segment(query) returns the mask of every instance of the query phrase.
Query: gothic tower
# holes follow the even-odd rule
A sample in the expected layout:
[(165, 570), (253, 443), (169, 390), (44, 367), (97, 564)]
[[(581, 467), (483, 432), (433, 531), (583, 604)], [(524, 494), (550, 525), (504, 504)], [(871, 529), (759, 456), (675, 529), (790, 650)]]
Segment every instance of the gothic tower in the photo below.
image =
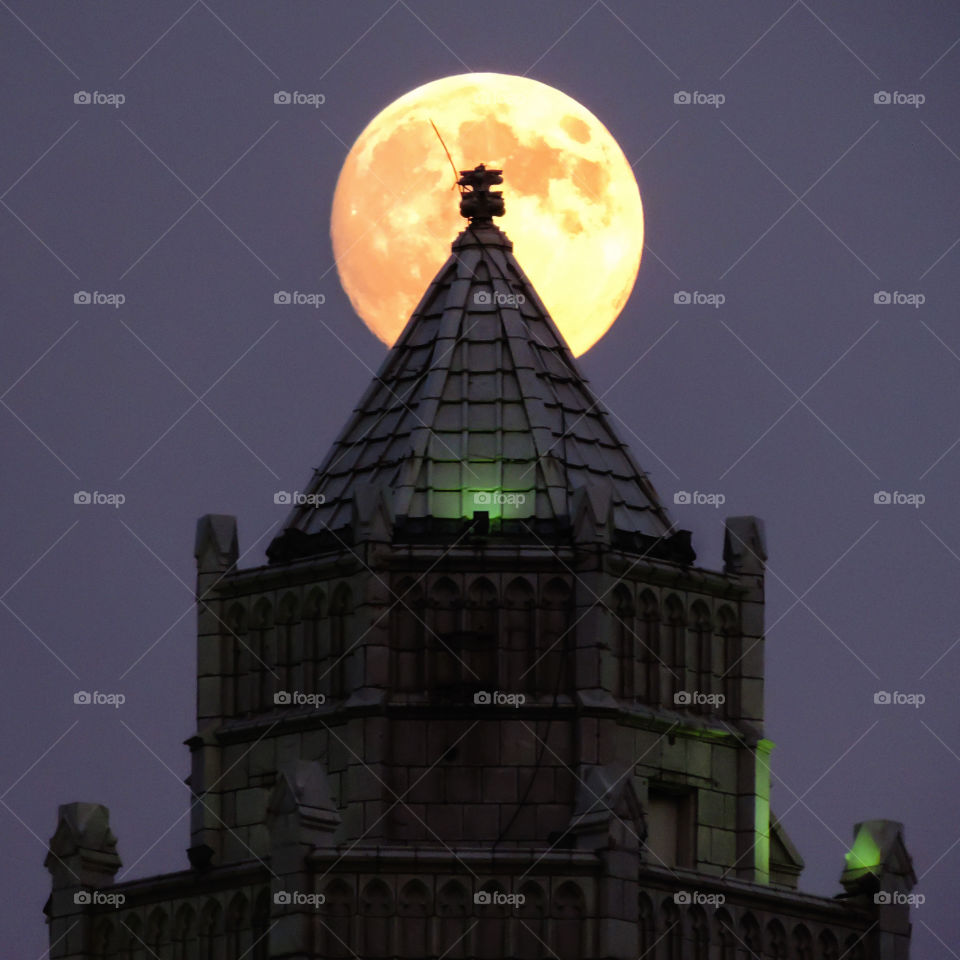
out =
[[(48, 860), (55, 881), (49, 911), (53, 957), (306, 958), (668, 958), (797, 957), (906, 959), (910, 928), (903, 904), (874, 902), (876, 891), (908, 892), (914, 880), (898, 824), (871, 820), (857, 829), (877, 841), (873, 862), (848, 858), (843, 901), (796, 893), (802, 860), (770, 810), (770, 745), (763, 733), (765, 543), (762, 522), (750, 516), (727, 519), (722, 572), (697, 567), (688, 532), (675, 529), (654, 487), (621, 440), (493, 219), (503, 212), (499, 172), (481, 168), (463, 173), (461, 210), (469, 222), (385, 362), (291, 511), (261, 566), (240, 570), (235, 519), (213, 514), (199, 520), (196, 542), (198, 585), (197, 733), (192, 739), (190, 869), (181, 874), (111, 885), (119, 860), (103, 806), (65, 805)], [(76, 896), (108, 889), (125, 897), (120, 910)]]

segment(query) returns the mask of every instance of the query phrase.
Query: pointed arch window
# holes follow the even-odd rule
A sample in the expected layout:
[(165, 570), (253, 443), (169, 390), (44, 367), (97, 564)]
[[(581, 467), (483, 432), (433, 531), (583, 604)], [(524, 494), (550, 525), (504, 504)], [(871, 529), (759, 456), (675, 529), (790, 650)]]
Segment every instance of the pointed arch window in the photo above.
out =
[(537, 679), (537, 692), (544, 696), (555, 696), (569, 691), (572, 674), (573, 639), (572, 606), (572, 594), (568, 585), (558, 578), (552, 578), (544, 587), (541, 600), (540, 619), (537, 641), (537, 660), (535, 672)]
[(637, 658), (636, 651), (637, 643), (635, 617), (635, 610), (630, 591), (627, 587), (621, 584), (614, 590), (613, 601), (615, 648), (616, 683), (614, 693), (619, 698), (632, 701), (636, 695), (636, 686)]
[(390, 634), (393, 653), (393, 685), (397, 691), (405, 693), (423, 693), (427, 688), (426, 667), (426, 629), (423, 590), (412, 578), (405, 578), (396, 585), (390, 617)]
[(643, 685), (639, 693), (646, 698), (647, 704), (656, 707), (662, 704), (662, 686), (663, 662), (660, 639), (660, 614), (658, 600), (652, 591), (646, 590), (640, 596), (640, 657), (643, 668)]

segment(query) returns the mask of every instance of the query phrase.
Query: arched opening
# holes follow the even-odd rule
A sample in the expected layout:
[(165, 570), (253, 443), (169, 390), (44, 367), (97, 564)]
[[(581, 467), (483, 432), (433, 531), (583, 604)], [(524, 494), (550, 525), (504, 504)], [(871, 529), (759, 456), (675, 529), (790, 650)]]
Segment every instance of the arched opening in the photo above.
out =
[(345, 699), (348, 695), (348, 662), (350, 657), (351, 627), (353, 612), (353, 600), (350, 588), (346, 584), (342, 584), (335, 589), (331, 600), (330, 611), (330, 646), (328, 667), (330, 696), (334, 699)]
[(664, 901), (662, 907), (662, 939), (664, 960), (683, 960), (683, 929), (679, 909), (672, 898)]
[(809, 930), (805, 925), (801, 924), (795, 927), (792, 935), (793, 943), (793, 951), (795, 960), (814, 960), (813, 944), (813, 940)]
[(222, 909), (217, 901), (211, 899), (203, 907), (198, 925), (198, 960), (220, 960), (220, 953), (222, 925)]
[(450, 695), (456, 690), (460, 683), (461, 667), (459, 652), (460, 593), (455, 583), (447, 577), (441, 577), (431, 587), (429, 597), (430, 615), (429, 622), (431, 637), (433, 673), (433, 683), (438, 691)]
[(304, 605), (303, 648), (301, 672), (302, 680), (302, 691), (307, 694), (318, 694), (329, 695), (329, 685), (325, 660), (329, 646), (329, 623), (325, 593), (319, 589), (315, 589), (310, 592)]
[(517, 913), (518, 919), (516, 929), (516, 953), (521, 960), (538, 960), (548, 955), (547, 940), (547, 905), (545, 892), (539, 884), (527, 881), (518, 891), (524, 896), (524, 902), (518, 906)]
[(731, 608), (723, 605), (718, 612), (718, 630), (723, 659), (722, 690), (724, 696), (723, 713), (729, 719), (737, 719), (740, 715), (740, 664), (742, 643), (736, 615)]
[(169, 941), (168, 918), (166, 913), (158, 908), (151, 913), (147, 926), (146, 941), (147, 947), (155, 957), (163, 957), (167, 955), (166, 950)]
[(224, 653), (223, 662), (226, 668), (224, 674), (223, 691), (224, 707), (223, 712), (225, 716), (235, 716), (244, 714), (250, 709), (247, 694), (247, 672), (249, 664), (249, 646), (247, 640), (247, 627), (246, 612), (242, 604), (236, 603), (229, 609), (226, 619), (226, 634), (223, 638), (224, 644)]
[(173, 932), (174, 960), (196, 960), (197, 933), (195, 911), (187, 904), (181, 906), (177, 913)]
[(502, 895), (507, 893), (500, 884), (490, 881), (482, 885), (481, 892), (489, 894), (492, 902), (486, 903), (476, 903), (475, 908), (475, 923), (472, 934), (475, 945), (474, 955), (480, 960), (500, 960), (507, 956), (507, 924), (508, 908), (502, 898), (500, 903), (494, 902), (497, 895)]
[(670, 697), (668, 706), (672, 707), (683, 706), (689, 694), (687, 683), (686, 628), (683, 604), (675, 594), (667, 598), (665, 606), (666, 622), (666, 650), (668, 677), (668, 686)]
[(643, 697), (650, 706), (660, 706), (662, 697), (661, 689), (662, 657), (660, 647), (660, 622), (659, 605), (656, 597), (651, 590), (644, 590), (640, 597), (639, 640), (639, 656), (641, 664), (641, 680), (638, 686), (638, 696)]
[(829, 930), (824, 930), (819, 937), (820, 951), (820, 960), (839, 960), (839, 946), (836, 936)]
[(579, 885), (567, 880), (557, 888), (554, 897), (554, 951), (560, 960), (579, 960), (584, 954), (585, 941), (584, 932), (586, 908), (584, 895)]
[(225, 937), (226, 954), (228, 958), (243, 956), (251, 947), (249, 907), (247, 899), (243, 894), (237, 894), (231, 901), (226, 914)]
[(698, 904), (690, 908), (691, 960), (709, 960), (710, 944), (709, 925), (706, 913)]
[(426, 667), (426, 626), (424, 620), (424, 605), (422, 588), (411, 578), (404, 578), (396, 585), (390, 616), (390, 639), (393, 656), (392, 682), (396, 691), (404, 693), (423, 693), (427, 688)]
[(498, 647), (499, 643), (498, 620), (498, 595), (493, 583), (485, 577), (480, 577), (471, 584), (468, 592), (466, 614), (467, 621), (463, 652), (466, 665), (468, 682), (480, 690), (496, 689), (498, 682)]
[(638, 952), (639, 960), (654, 960), (656, 941), (655, 914), (652, 902), (646, 894), (641, 893), (638, 898)]
[(504, 686), (508, 692), (525, 692), (533, 689), (533, 670), (535, 626), (535, 594), (530, 582), (523, 578), (515, 578), (508, 584), (504, 596)]
[(254, 608), (253, 626), (254, 630), (254, 643), (252, 644), (255, 658), (252, 665), (253, 683), (256, 697), (254, 710), (271, 710), (274, 705), (274, 694), (277, 690), (276, 679), (277, 675), (273, 611), (270, 602), (264, 598), (258, 601)]
[(280, 600), (276, 620), (276, 667), (277, 677), (276, 681), (278, 689), (284, 691), (302, 690), (302, 683), (297, 675), (297, 668), (300, 658), (298, 631), (300, 627), (298, 601), (294, 594), (288, 593)]
[(338, 879), (331, 882), (326, 888), (321, 923), (321, 941), (323, 945), (323, 956), (333, 958), (350, 957), (354, 956), (354, 942), (352, 926), (355, 909), (353, 890), (343, 881)]
[(614, 652), (616, 673), (614, 695), (622, 699), (632, 701), (636, 695), (636, 674), (638, 665), (636, 652), (637, 640), (635, 630), (635, 610), (630, 591), (621, 583), (614, 589), (612, 606), (614, 615), (613, 631), (615, 639), (615, 648)]
[(710, 611), (704, 602), (696, 601), (691, 608), (691, 653), (692, 659), (691, 668), (693, 691), (696, 695), (691, 707), (699, 712), (708, 713), (712, 709), (707, 699), (712, 692), (713, 663), (712, 658), (713, 637)]
[(767, 926), (766, 936), (767, 946), (767, 957), (771, 960), (787, 960), (787, 941), (785, 929), (780, 922), (776, 920), (772, 920)]
[(716, 914), (718, 953), (717, 960), (738, 960), (738, 940), (734, 923), (729, 913), (723, 909), (719, 909)]
[(263, 889), (257, 896), (254, 906), (252, 917), (252, 947), (250, 955), (253, 960), (269, 960), (270, 953), (269, 946), (270, 916), (270, 889)]
[(453, 958), (463, 958), (471, 955), (468, 942), (469, 918), (468, 897), (465, 887), (457, 881), (450, 880), (442, 887), (437, 898), (438, 934), (437, 951), (438, 955)]
[(554, 696), (568, 692), (572, 675), (572, 659), (574, 647), (572, 625), (572, 594), (568, 585), (558, 578), (552, 578), (544, 587), (541, 599), (536, 671), (537, 680), (536, 689), (540, 695)]
[(762, 938), (760, 926), (752, 913), (746, 913), (741, 920), (741, 932), (740, 937), (743, 947), (746, 960), (762, 960)]
[(401, 890), (398, 902), (398, 915), (401, 919), (399, 927), (401, 956), (410, 960), (419, 960), (431, 954), (429, 927), (431, 908), (429, 894), (425, 885), (420, 880), (411, 880), (406, 883)]
[(362, 928), (364, 941), (363, 956), (371, 958), (386, 958), (393, 955), (391, 939), (391, 919), (394, 911), (393, 898), (390, 888), (382, 880), (374, 879), (366, 885), (361, 896), (361, 911), (363, 918)]

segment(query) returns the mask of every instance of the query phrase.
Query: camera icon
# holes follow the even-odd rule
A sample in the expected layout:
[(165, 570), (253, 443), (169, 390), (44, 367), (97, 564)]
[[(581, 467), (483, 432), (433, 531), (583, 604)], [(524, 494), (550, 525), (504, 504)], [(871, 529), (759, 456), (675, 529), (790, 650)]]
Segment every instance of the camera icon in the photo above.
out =
[(74, 504), (84, 505), (88, 505), (93, 501), (90, 493), (86, 491), (76, 491), (73, 496), (73, 500)]
[(891, 303), (892, 299), (890, 293), (886, 291), (878, 291), (874, 293), (873, 302), (878, 305), (887, 305)]
[(887, 705), (891, 704), (892, 700), (891, 694), (886, 691), (879, 691), (874, 693), (873, 700), (875, 704), (883, 705)]
[(274, 893), (273, 899), (274, 905), (290, 905), (292, 902), (292, 895), (286, 891), (278, 891)]
[(673, 898), (675, 904), (680, 905), (691, 905), (691, 894), (687, 891), (676, 891)]
[(674, 493), (673, 501), (676, 504), (680, 505), (691, 504), (691, 494), (686, 491), (678, 491)]
[(882, 505), (889, 505), (892, 501), (891, 494), (887, 491), (878, 491), (874, 493), (873, 500), (875, 504)]
[(474, 502), (476, 505), (487, 506), (492, 504), (492, 495), (490, 492), (480, 491), (474, 494)]
[(289, 292), (285, 291), (278, 291), (274, 293), (273, 300), (274, 304), (287, 305), (291, 303), (291, 296)]
[(891, 894), (886, 891), (879, 891), (874, 894), (874, 903), (878, 905), (887, 905), (891, 904), (892, 900)]
[(291, 504), (292, 500), (291, 494), (286, 491), (278, 491), (274, 493), (274, 503), (280, 505), (287, 505)]
[(92, 904), (92, 896), (90, 892), (81, 890), (74, 893), (73, 901), (75, 905), (82, 906)]
[(86, 105), (92, 102), (91, 94), (86, 91), (78, 91), (74, 93), (73, 102), (76, 104)]
[(886, 91), (879, 91), (874, 93), (873, 102), (878, 105), (886, 105), (891, 103), (891, 94)]
[(687, 305), (691, 303), (692, 299), (691, 294), (686, 291), (678, 291), (674, 293), (673, 301), (676, 305)]
[(490, 305), (493, 301), (492, 292), (485, 290), (475, 291), (473, 299), (475, 304), (480, 305)]
[(286, 91), (278, 91), (274, 93), (273, 102), (276, 104), (286, 105), (292, 103), (292, 98), (290, 93)]
[(474, 905), (490, 905), (492, 902), (492, 896), (490, 892), (486, 891), (478, 891), (474, 893)]
[(686, 91), (678, 91), (674, 93), (673, 100), (674, 104), (691, 104), (691, 94)]
[(688, 691), (677, 691), (674, 695), (674, 701), (675, 705), (689, 705), (692, 701), (692, 694)]
[(74, 693), (73, 700), (74, 704), (83, 705), (88, 705), (93, 701), (90, 693), (86, 691), (79, 691)]
[(88, 305), (93, 301), (90, 293), (86, 291), (78, 291), (74, 293), (73, 300), (74, 304), (83, 305)]
[(274, 705), (289, 705), (292, 701), (292, 696), (290, 692), (286, 691), (279, 691), (274, 693)]
[(492, 701), (491, 694), (486, 691), (479, 691), (474, 694), (474, 704), (479, 705), (489, 705)]

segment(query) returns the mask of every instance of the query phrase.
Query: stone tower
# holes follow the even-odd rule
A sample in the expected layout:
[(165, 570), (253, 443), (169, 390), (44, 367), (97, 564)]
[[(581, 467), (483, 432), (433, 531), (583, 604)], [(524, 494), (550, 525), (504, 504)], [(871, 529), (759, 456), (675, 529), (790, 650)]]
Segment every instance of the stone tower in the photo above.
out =
[(51, 845), (51, 958), (156, 957), (198, 960), (425, 957), (712, 960), (755, 956), (905, 960), (910, 937), (905, 896), (915, 882), (899, 824), (869, 820), (857, 828), (876, 840), (873, 862), (848, 857), (843, 900), (796, 893), (802, 860), (770, 810), (770, 744), (763, 732), (765, 543), (762, 522), (749, 516), (727, 519), (722, 572), (697, 568), (688, 533), (674, 528), (653, 486), (622, 442), (493, 219), (503, 212), (499, 172), (480, 167), (461, 176), (461, 209), (469, 223), (321, 465), (301, 494), (285, 495), (292, 509), (263, 566), (239, 570), (235, 518), (208, 514), (197, 526), (198, 597), (197, 732), (192, 739), (190, 869), (170, 876), (112, 884), (119, 862), (105, 807), (66, 805)]

